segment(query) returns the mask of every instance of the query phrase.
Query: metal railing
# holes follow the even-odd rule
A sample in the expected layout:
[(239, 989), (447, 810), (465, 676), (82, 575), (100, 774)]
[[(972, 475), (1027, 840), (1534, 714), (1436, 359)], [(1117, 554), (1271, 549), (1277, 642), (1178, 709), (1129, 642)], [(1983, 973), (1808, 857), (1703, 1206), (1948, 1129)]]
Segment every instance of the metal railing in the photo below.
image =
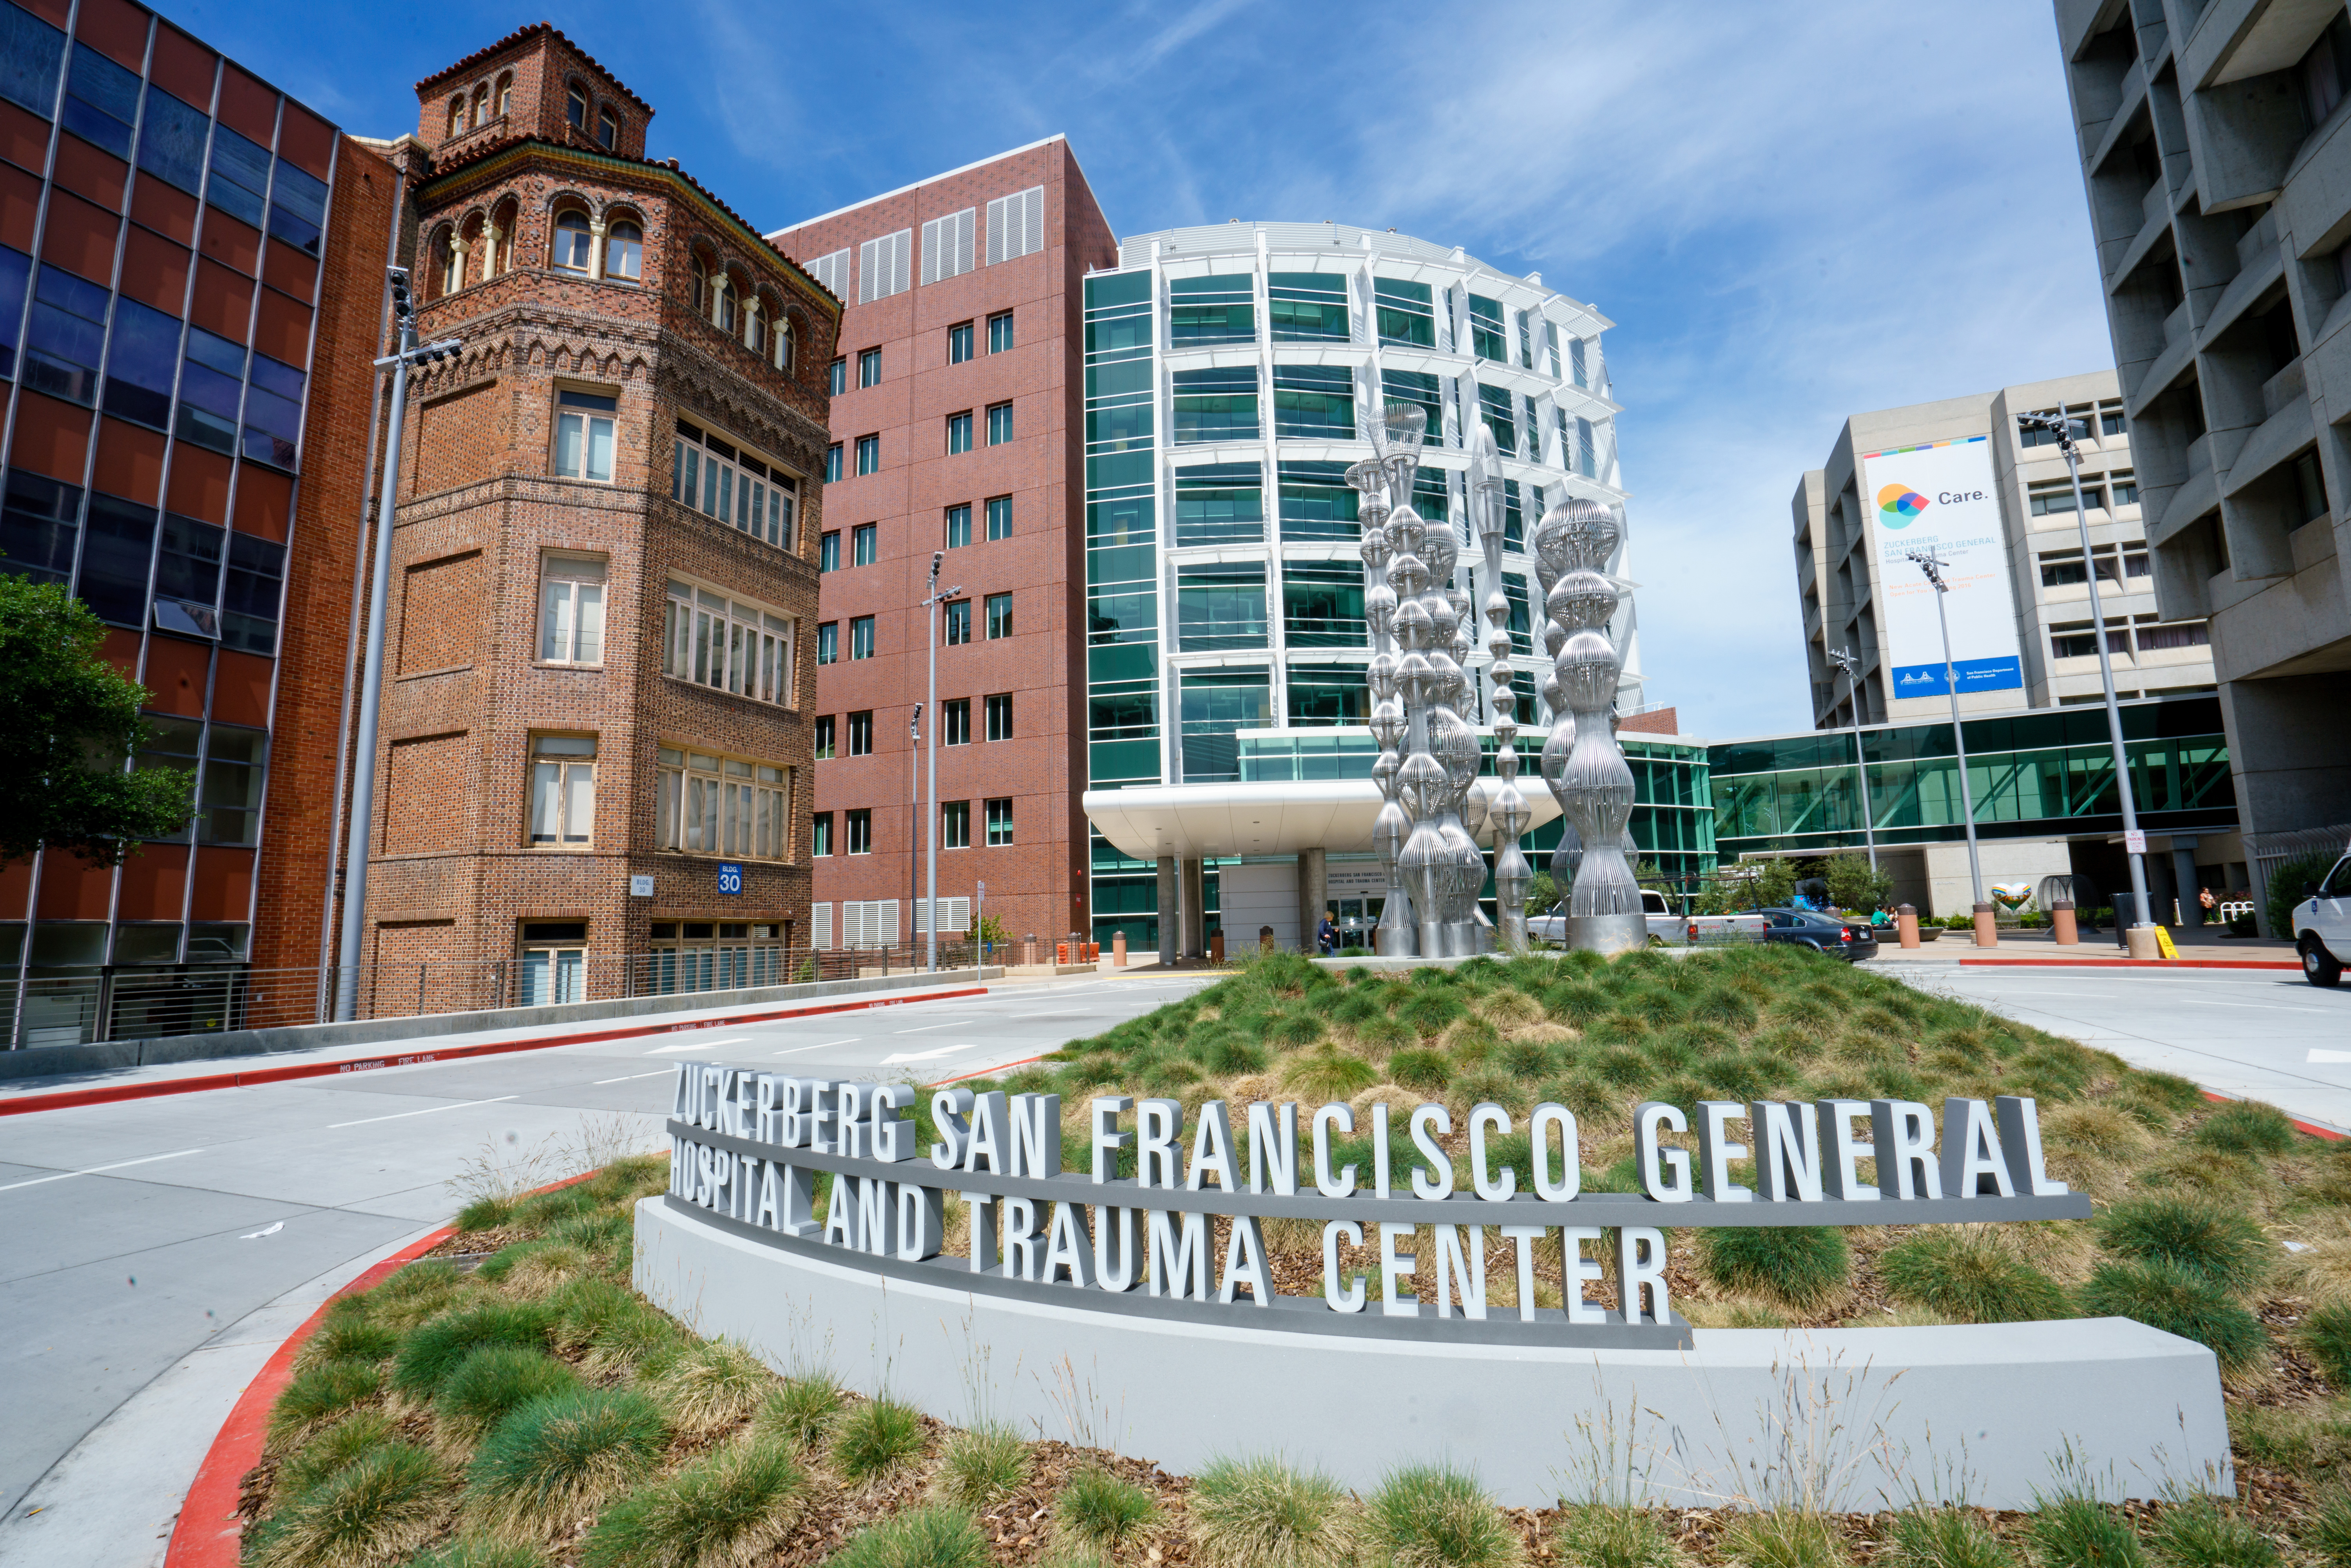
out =
[[(902, 974), (925, 967), (926, 937), (912, 943), (858, 949), (815, 949), (750, 944), (666, 947), (628, 956), (549, 950), (506, 959), (384, 962), (359, 967), (358, 1017), (377, 1019), (728, 990)], [(336, 967), (256, 968), (246, 963), (0, 970), (0, 1049), (25, 1049), (299, 1025), (328, 1020), (343, 971)], [(938, 967), (964, 969), (980, 961), (978, 943), (942, 935)]]

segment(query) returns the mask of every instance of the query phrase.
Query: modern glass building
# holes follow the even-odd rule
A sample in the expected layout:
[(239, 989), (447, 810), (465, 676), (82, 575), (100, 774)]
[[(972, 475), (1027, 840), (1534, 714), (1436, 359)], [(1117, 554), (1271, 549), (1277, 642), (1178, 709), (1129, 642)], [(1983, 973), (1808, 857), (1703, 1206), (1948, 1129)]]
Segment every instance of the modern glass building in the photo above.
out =
[[(1539, 591), (1524, 542), (1546, 506), (1573, 495), (1623, 510), (1612, 401), (1600, 337), (1611, 323), (1588, 306), (1441, 245), (1342, 225), (1234, 223), (1135, 236), (1122, 242), (1119, 267), (1086, 278), (1084, 359), (1088, 789), (1247, 783), (1282, 744), (1267, 733), (1361, 726), (1368, 713), (1360, 532), (1345, 468), (1371, 454), (1362, 425), (1395, 402), (1426, 408), (1429, 432), (1414, 501), (1425, 517), (1449, 522), (1463, 541), (1460, 587), (1482, 566), (1466, 497), (1467, 435), (1484, 420), (1503, 454), (1507, 523), (1504, 583), (1522, 670), (1534, 666)], [(1102, 941), (1123, 928), (1135, 946), (1156, 944), (1161, 868), (1137, 860), (1094, 834), (1092, 920)], [(1614, 632), (1626, 659), (1621, 706), (1641, 702), (1637, 630), (1629, 586)], [(1518, 716), (1539, 750), (1541, 715), (1522, 698)], [(1212, 858), (1198, 873), (1205, 911), (1216, 909)]]

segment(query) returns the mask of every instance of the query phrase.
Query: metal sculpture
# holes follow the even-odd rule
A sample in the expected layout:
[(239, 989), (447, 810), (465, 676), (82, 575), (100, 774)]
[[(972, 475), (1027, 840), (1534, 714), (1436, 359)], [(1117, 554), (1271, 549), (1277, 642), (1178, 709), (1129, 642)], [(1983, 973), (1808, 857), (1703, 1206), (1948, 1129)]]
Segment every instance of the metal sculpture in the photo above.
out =
[(1489, 429), (1480, 421), (1472, 444), (1469, 489), (1474, 517), (1484, 556), (1483, 612), (1486, 622), (1498, 787), (1488, 806), (1487, 820), (1492, 830), (1499, 946), (1511, 952), (1523, 950), (1527, 943), (1525, 904), (1533, 872), (1519, 844), (1531, 812), (1516, 782), (1520, 768), (1510, 628), (1510, 607), (1500, 573), (1506, 517), (1497, 445)]
[[(1567, 895), (1566, 936), (1569, 947), (1611, 953), (1646, 945), (1646, 934), (1638, 885), (1625, 850), (1635, 785), (1615, 735), (1614, 699), (1623, 662), (1606, 630), (1620, 602), (1616, 586), (1604, 572), (1622, 536), (1608, 507), (1575, 497), (1551, 507), (1537, 532), (1536, 555), (1552, 579), (1546, 593), (1546, 613), (1558, 631), (1553, 730), (1544, 754), (1544, 775), (1582, 851), (1572, 858), (1572, 889)], [(1555, 881), (1568, 854), (1565, 837), (1553, 862)]]

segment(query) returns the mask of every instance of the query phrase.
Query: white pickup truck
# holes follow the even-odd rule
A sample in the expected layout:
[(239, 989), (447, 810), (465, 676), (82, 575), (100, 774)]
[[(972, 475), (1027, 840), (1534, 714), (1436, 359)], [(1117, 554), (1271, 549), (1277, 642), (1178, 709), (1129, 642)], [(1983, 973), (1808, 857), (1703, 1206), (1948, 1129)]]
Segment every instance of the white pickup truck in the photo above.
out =
[[(1694, 938), (1702, 945), (1708, 940), (1758, 940), (1767, 923), (1761, 915), (1707, 915), (1685, 917), (1673, 913), (1663, 893), (1644, 889), (1641, 895), (1648, 934), (1653, 943), (1667, 946), (1688, 946)], [(1528, 922), (1529, 936), (1533, 940), (1562, 943), (1565, 939), (1567, 908), (1562, 901), (1543, 915), (1531, 916)]]

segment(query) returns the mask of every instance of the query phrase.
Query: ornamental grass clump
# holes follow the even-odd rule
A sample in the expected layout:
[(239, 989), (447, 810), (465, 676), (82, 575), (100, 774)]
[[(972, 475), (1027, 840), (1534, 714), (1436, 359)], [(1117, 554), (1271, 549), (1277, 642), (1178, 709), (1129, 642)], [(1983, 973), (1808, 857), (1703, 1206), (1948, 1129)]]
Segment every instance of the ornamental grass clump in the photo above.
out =
[(1978, 1513), (1965, 1507), (1919, 1507), (1895, 1515), (1887, 1537), (1887, 1556), (1901, 1568), (2015, 1568), (2016, 1554), (1991, 1531)]
[(2146, 1568), (2147, 1558), (2130, 1521), (2116, 1511), (2085, 1494), (2041, 1497), (2026, 1532), (2041, 1568)]
[(255, 1568), (369, 1568), (399, 1562), (432, 1539), (443, 1526), (452, 1492), (451, 1478), (436, 1458), (415, 1445), (395, 1442), (381, 1446), (293, 1497), (271, 1514), (248, 1559)]
[(1991, 1235), (1938, 1229), (1921, 1232), (1877, 1255), (1877, 1274), (1895, 1299), (1955, 1322), (1978, 1323), (2036, 1321), (2072, 1316), (2073, 1307), (2061, 1285), (2011, 1254)]
[(544, 1568), (545, 1560), (536, 1549), (526, 1543), (469, 1534), (410, 1560), (405, 1568)]
[(274, 1490), (283, 1497), (307, 1491), (378, 1449), (396, 1441), (399, 1433), (390, 1417), (380, 1410), (356, 1412), (323, 1429), (289, 1455), (278, 1467), (273, 1480)]
[(2251, 1218), (2208, 1205), (2168, 1197), (2147, 1197), (2115, 1205), (2095, 1222), (2100, 1248), (2118, 1259), (2171, 1264), (2196, 1274), (2225, 1291), (2241, 1294), (2257, 1284), (2268, 1270), (2273, 1245)]
[(1711, 1228), (1699, 1230), (1699, 1265), (1709, 1281), (1720, 1288), (1759, 1293), (1800, 1309), (1818, 1305), (1845, 1287), (1850, 1269), (1850, 1253), (1842, 1230), (1824, 1227), (1774, 1227), (1751, 1228)]
[(435, 1438), (447, 1448), (473, 1443), (512, 1411), (534, 1400), (569, 1390), (579, 1385), (578, 1376), (562, 1363), (537, 1349), (509, 1344), (488, 1344), (476, 1349), (454, 1371), (433, 1399)]
[(291, 1438), (375, 1396), (384, 1385), (381, 1365), (373, 1362), (337, 1360), (319, 1362), (297, 1373), (281, 1393), (271, 1412), (268, 1436), (273, 1445)]
[(635, 1390), (581, 1388), (536, 1400), (513, 1412), (494, 1427), (477, 1448), (467, 1477), (468, 1507), (495, 1530), (512, 1536), (544, 1534), (592, 1511), (652, 1471), (668, 1443), (668, 1431), (660, 1409), (648, 1396)]
[(2274, 1106), (2242, 1101), (2229, 1104), (2206, 1118), (2196, 1129), (2195, 1142), (2226, 1153), (2253, 1155), (2287, 1154), (2294, 1147), (2295, 1131), (2291, 1121)]
[(1725, 1543), (1735, 1561), (1748, 1568), (1840, 1568), (1848, 1560), (1841, 1539), (1827, 1516), (1808, 1509), (1782, 1508), (1740, 1515), (1726, 1533)]
[(2162, 1512), (2151, 1533), (2151, 1543), (2158, 1560), (2172, 1568), (2273, 1568), (2281, 1557), (2276, 1543), (2208, 1495), (2175, 1498)]
[(1311, 1105), (1347, 1100), (1379, 1082), (1379, 1072), (1361, 1058), (1335, 1051), (1317, 1050), (1293, 1057), (1282, 1071), (1283, 1086)]
[(933, 1490), (943, 1501), (977, 1512), (1021, 1488), (1032, 1469), (1029, 1447), (1015, 1430), (1000, 1425), (986, 1425), (956, 1432), (946, 1443)]
[(910, 1407), (882, 1397), (856, 1405), (838, 1420), (829, 1453), (833, 1469), (853, 1486), (881, 1481), (920, 1455), (926, 1445), (927, 1435), (919, 1415)]
[(841, 1389), (830, 1378), (819, 1375), (804, 1375), (788, 1379), (769, 1395), (753, 1419), (756, 1433), (772, 1433), (799, 1450), (811, 1451), (821, 1446), (838, 1417), (844, 1401)]
[(2255, 1315), (2203, 1276), (2169, 1262), (2109, 1262), (2099, 1265), (2079, 1292), (2079, 1302), (2085, 1316), (2123, 1316), (2205, 1344), (2214, 1352), (2224, 1373), (2248, 1368), (2269, 1349), (2268, 1334)]
[(395, 1393), (418, 1400), (431, 1398), (474, 1351), (488, 1344), (501, 1344), (534, 1349), (546, 1347), (558, 1322), (554, 1312), (536, 1304), (497, 1302), (451, 1314), (409, 1333), (394, 1360), (390, 1385)]
[(1149, 1492), (1101, 1466), (1089, 1465), (1073, 1473), (1054, 1507), (1055, 1522), (1062, 1532), (1075, 1542), (1107, 1551), (1143, 1534), (1156, 1521), (1157, 1504)]
[(1210, 1568), (1344, 1568), (1354, 1560), (1354, 1534), (1350, 1495), (1336, 1481), (1318, 1472), (1296, 1470), (1270, 1457), (1242, 1460), (1220, 1459), (1211, 1462), (1196, 1478), (1186, 1507), (1195, 1558)]
[(1519, 1537), (1471, 1475), (1441, 1464), (1406, 1468), (1391, 1472), (1366, 1501), (1363, 1523), (1363, 1546), (1370, 1568), (1514, 1568), (1522, 1556)]
[(969, 1517), (953, 1507), (934, 1506), (906, 1511), (861, 1531), (828, 1561), (826, 1568), (988, 1568), (993, 1560), (987, 1540)]
[(783, 1446), (754, 1442), (737, 1442), (622, 1497), (605, 1510), (580, 1549), (580, 1568), (745, 1568), (772, 1552), (804, 1511), (810, 1479)]
[(2339, 1388), (2351, 1387), (2351, 1304), (2338, 1301), (2320, 1306), (2305, 1316), (2295, 1333), (2296, 1341), (2315, 1364), (2330, 1384)]
[(2338, 1486), (2321, 1494), (2303, 1534), (2302, 1544), (2328, 1568), (2351, 1568), (2351, 1491)]
[(402, 1339), (399, 1329), (352, 1312), (330, 1316), (301, 1348), (297, 1361), (306, 1366), (331, 1361), (344, 1361), (380, 1364), (394, 1356)]
[(696, 1344), (674, 1360), (653, 1385), (677, 1428), (691, 1436), (707, 1436), (737, 1424), (758, 1408), (774, 1386), (773, 1377), (757, 1356), (739, 1343), (719, 1338)]
[(1676, 1568), (1680, 1559), (1672, 1542), (1651, 1514), (1630, 1507), (1595, 1503), (1562, 1509), (1557, 1526), (1557, 1537), (1568, 1561), (1585, 1568)]

